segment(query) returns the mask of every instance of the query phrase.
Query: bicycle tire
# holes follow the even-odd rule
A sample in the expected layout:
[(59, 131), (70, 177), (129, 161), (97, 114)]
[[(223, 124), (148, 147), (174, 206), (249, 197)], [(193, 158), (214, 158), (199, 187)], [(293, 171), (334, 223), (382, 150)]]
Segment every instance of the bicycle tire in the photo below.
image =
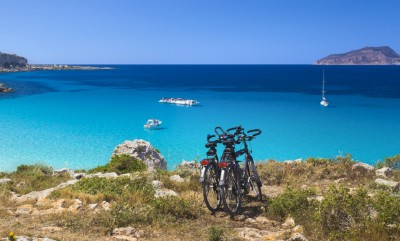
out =
[(215, 213), (220, 207), (222, 203), (221, 199), (218, 176), (218, 170), (216, 165), (209, 165), (208, 167), (207, 165), (204, 175), (204, 182), (203, 180), (202, 185), (203, 195), (204, 201), (208, 209), (213, 213)]
[(261, 179), (260, 179), (253, 160), (250, 156), (248, 160), (247, 159), (248, 167), (247, 169), (248, 173), (249, 181), (251, 188), (253, 191), (257, 199), (261, 201), (262, 199), (262, 193), (261, 189), (262, 185)]
[(232, 216), (238, 213), (239, 209), (240, 210), (242, 198), (241, 191), (240, 177), (238, 171), (237, 164), (230, 164), (225, 171), (226, 171), (225, 176), (225, 182), (221, 189), (221, 194), (224, 206), (225, 211)]

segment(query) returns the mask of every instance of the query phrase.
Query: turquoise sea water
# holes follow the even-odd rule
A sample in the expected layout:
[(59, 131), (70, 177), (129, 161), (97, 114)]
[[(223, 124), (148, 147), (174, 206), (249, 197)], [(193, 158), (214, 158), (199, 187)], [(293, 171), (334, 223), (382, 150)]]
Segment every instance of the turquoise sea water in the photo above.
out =
[[(65, 167), (77, 169), (82, 168), (88, 169), (107, 162), (115, 146), (128, 139), (143, 139), (151, 142), (166, 158), (170, 169), (184, 160), (191, 160), (204, 157), (206, 136), (218, 125), (227, 128), (240, 124), (248, 129), (259, 128), (264, 132), (252, 142), (254, 158), (258, 160), (276, 159), (281, 160), (314, 157), (324, 157), (329, 158), (350, 153), (355, 159), (369, 163), (400, 153), (400, 66), (343, 66), (315, 66), (311, 65), (224, 66), (114, 66), (114, 70), (0, 73), (0, 81), (14, 88), (17, 92), (0, 96), (0, 171), (14, 170), (19, 164), (43, 163), (58, 168)], [(188, 107), (157, 103), (161, 97), (178, 97), (196, 99), (201, 102), (199, 106)], [(327, 109), (319, 106), (322, 68), (326, 69), (327, 93), (330, 105)], [(149, 117), (163, 120), (163, 128), (156, 130), (145, 130), (143, 126)]]

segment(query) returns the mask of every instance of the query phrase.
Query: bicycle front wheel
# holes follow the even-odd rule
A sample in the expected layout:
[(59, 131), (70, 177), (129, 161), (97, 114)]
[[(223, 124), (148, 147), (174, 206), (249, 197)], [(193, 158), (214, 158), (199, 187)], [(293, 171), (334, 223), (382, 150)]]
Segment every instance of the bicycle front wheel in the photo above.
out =
[(204, 182), (203, 180), (202, 185), (203, 195), (204, 201), (208, 209), (213, 213), (217, 211), (221, 205), (220, 189), (219, 186), (218, 170), (216, 165), (209, 165), (208, 167), (207, 165), (204, 175)]
[(232, 164), (225, 170), (225, 182), (221, 189), (221, 195), (223, 200), (225, 211), (231, 215), (232, 216), (236, 214), (239, 210), (241, 205), (241, 185), (240, 178), (237, 166)]
[(261, 190), (262, 184), (261, 179), (260, 179), (253, 160), (250, 156), (247, 161), (248, 165), (247, 171), (248, 171), (249, 182), (252, 190), (257, 199), (261, 201), (262, 199), (262, 194)]

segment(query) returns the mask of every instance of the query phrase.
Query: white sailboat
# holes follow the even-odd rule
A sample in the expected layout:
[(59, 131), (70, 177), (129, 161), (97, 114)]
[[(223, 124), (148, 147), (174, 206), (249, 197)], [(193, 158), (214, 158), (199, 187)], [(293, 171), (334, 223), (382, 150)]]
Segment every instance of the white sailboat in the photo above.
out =
[(329, 103), (326, 98), (325, 95), (326, 91), (325, 90), (325, 84), (324, 75), (324, 71), (323, 69), (323, 74), (322, 89), (322, 98), (321, 103), (320, 101), (321, 106), (327, 107), (329, 104)]

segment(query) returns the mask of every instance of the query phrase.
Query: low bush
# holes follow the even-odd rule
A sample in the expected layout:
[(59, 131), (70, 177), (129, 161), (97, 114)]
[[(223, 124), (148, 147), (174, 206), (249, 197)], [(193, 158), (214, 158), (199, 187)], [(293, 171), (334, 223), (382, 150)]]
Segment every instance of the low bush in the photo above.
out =
[(91, 198), (81, 198), (86, 195), (97, 197), (93, 199), (104, 198), (96, 201), (109, 201), (118, 200), (122, 198), (127, 198), (132, 201), (136, 200), (135, 203), (140, 202), (147, 202), (153, 198), (155, 192), (153, 187), (146, 177), (138, 177), (132, 180), (127, 177), (121, 177), (113, 179), (110, 179), (98, 177), (94, 177), (90, 178), (84, 178), (69, 187), (55, 191), (51, 195), (52, 198), (73, 198), (89, 199)]
[(118, 174), (122, 174), (136, 172), (142, 171), (146, 170), (146, 164), (142, 161), (126, 154), (122, 154), (124, 155), (117, 155), (112, 157), (110, 161), (110, 162), (103, 166), (99, 166), (95, 168), (90, 170), (89, 173), (104, 172), (115, 172)]
[(322, 229), (325, 235), (335, 239), (348, 239), (353, 235), (352, 230), (357, 230), (365, 228), (366, 222), (371, 218), (371, 200), (367, 194), (366, 190), (362, 188), (352, 195), (349, 189), (342, 186), (339, 187), (331, 186), (321, 203), (318, 214)]
[(48, 175), (52, 174), (53, 170), (53, 168), (42, 164), (37, 164), (33, 165), (21, 165), (17, 167), (16, 174), (25, 175)]
[(209, 228), (209, 236), (208, 241), (222, 241), (223, 239), (224, 234), (224, 230), (222, 228), (216, 227), (213, 227)]
[(392, 157), (388, 157), (383, 160), (385, 161), (381, 161), (376, 164), (376, 166), (377, 168), (388, 167), (392, 169), (400, 169), (400, 154), (399, 154)]
[(268, 208), (268, 215), (277, 219), (282, 220), (289, 216), (299, 217), (304, 215), (309, 209), (314, 207), (315, 202), (309, 198), (315, 195), (315, 191), (310, 189), (305, 190), (301, 189), (295, 189), (287, 188), (284, 192), (275, 198), (271, 200), (271, 202)]
[(373, 198), (373, 205), (375, 209), (378, 213), (377, 217), (377, 221), (384, 224), (385, 225), (394, 225), (398, 227), (396, 228), (400, 228), (400, 197), (398, 196), (393, 195), (393, 193), (389, 191), (385, 190), (376, 193)]
[(10, 191), (23, 195), (33, 191), (37, 191), (42, 190), (56, 186), (66, 181), (71, 179), (68, 173), (60, 175), (53, 175), (53, 168), (40, 164), (36, 164), (34, 165), (22, 165), (18, 166), (16, 172), (11, 173), (6, 176), (13, 181), (5, 184), (6, 188)]

